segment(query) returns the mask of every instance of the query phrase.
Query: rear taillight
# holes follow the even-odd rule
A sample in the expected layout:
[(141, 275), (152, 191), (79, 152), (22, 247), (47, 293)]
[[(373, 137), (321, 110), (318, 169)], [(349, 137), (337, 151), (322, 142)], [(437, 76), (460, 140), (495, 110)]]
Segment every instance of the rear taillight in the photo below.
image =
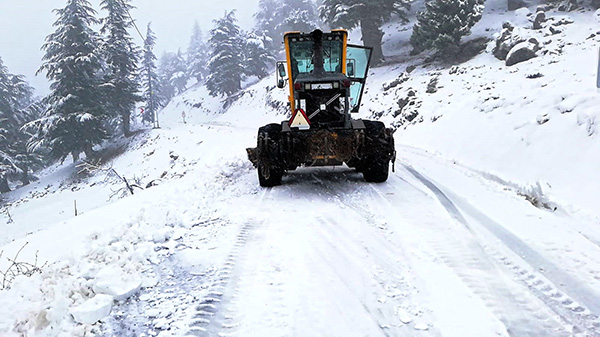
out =
[(302, 87), (301, 83), (295, 83), (294, 85), (294, 89), (297, 90), (301, 90), (302, 88)]
[(346, 88), (349, 88), (351, 85), (351, 81), (347, 79), (342, 81), (342, 85)]

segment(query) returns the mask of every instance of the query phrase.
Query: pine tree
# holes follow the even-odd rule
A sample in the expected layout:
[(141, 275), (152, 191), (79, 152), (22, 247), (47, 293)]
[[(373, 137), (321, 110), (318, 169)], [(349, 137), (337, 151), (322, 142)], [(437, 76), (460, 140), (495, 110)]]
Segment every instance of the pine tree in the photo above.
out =
[(14, 107), (16, 100), (14, 96), (11, 77), (6, 66), (3, 63), (2, 59), (0, 57), (0, 193), (10, 192), (10, 188), (8, 184), (8, 176), (13, 173), (19, 170), (16, 164), (15, 159), (10, 150), (10, 135), (14, 127), (13, 123)]
[(143, 93), (143, 97), (145, 104), (145, 109), (142, 118), (144, 122), (149, 123), (156, 124), (155, 116), (163, 105), (162, 90), (157, 72), (156, 63), (157, 59), (153, 51), (156, 41), (156, 37), (151, 28), (151, 23), (148, 23), (146, 36), (144, 45), (141, 74)]
[(210, 73), (207, 79), (206, 86), (212, 96), (225, 95), (230, 95), (241, 90), (241, 81), (246, 69), (242, 66), (243, 58), (243, 53), (239, 27), (236, 23), (235, 10), (233, 10), (220, 19), (214, 20), (215, 26), (210, 32), (211, 36), (209, 42), (211, 49), (211, 57), (208, 66)]
[(51, 156), (62, 160), (70, 154), (76, 161), (83, 151), (88, 157), (93, 156), (93, 147), (109, 137), (105, 127), (107, 116), (100, 88), (100, 73), (102, 64), (99, 45), (99, 35), (89, 27), (100, 22), (94, 17), (96, 13), (87, 0), (68, 0), (66, 7), (54, 11), (59, 16), (55, 23), (56, 31), (48, 36), (42, 48), (45, 52), (44, 61), (38, 72), (46, 72), (46, 76), (51, 82), (51, 93), (45, 100), (48, 105), (48, 109), (41, 118), (35, 122), (36, 130), (32, 145), (34, 149), (45, 145), (49, 147)]
[(29, 184), (29, 171), (39, 167), (42, 163), (40, 155), (29, 152), (27, 146), (30, 136), (22, 127), (27, 123), (38, 118), (41, 105), (33, 99), (33, 88), (27, 83), (22, 75), (10, 74), (0, 58), (0, 192), (9, 192), (8, 178), (12, 177), (21, 180), (23, 185)]
[(427, 49), (434, 48), (439, 52), (449, 56), (456, 55), (459, 49), (461, 38), (466, 35), (470, 34), (470, 30), (482, 17), (483, 6), (484, 0), (459, 0), (455, 1), (437, 0), (432, 0), (426, 4), (426, 9), (418, 13), (417, 18), (418, 22), (415, 24), (410, 42), (417, 53)]
[(319, 27), (319, 19), (316, 6), (312, 0), (285, 0), (281, 1), (271, 0), (259, 0), (259, 11), (254, 15), (256, 23), (256, 31), (262, 32), (271, 39), (265, 41), (265, 47), (270, 54), (275, 55), (282, 51), (283, 47), (283, 34), (288, 31), (300, 31), (309, 32)]
[(206, 66), (208, 54), (206, 44), (204, 40), (202, 32), (197, 20), (194, 25), (190, 42), (187, 52), (187, 62), (188, 66), (187, 71), (188, 77), (195, 78), (197, 82), (201, 82), (204, 79), (208, 72)]
[(103, 49), (106, 63), (108, 68), (104, 77), (103, 86), (105, 90), (107, 104), (111, 111), (120, 117), (123, 134), (127, 137), (131, 135), (130, 126), (131, 114), (137, 102), (141, 101), (139, 94), (139, 86), (136, 80), (138, 56), (138, 48), (134, 44), (128, 30), (133, 24), (128, 12), (135, 7), (129, 4), (129, 0), (101, 0), (101, 7), (108, 12), (108, 16), (102, 20), (104, 25), (101, 29), (101, 33), (105, 34)]
[[(296, 31), (309, 32), (319, 27), (319, 21), (317, 13), (317, 8), (312, 0), (283, 0), (280, 8), (279, 9), (284, 16), (280, 24), (275, 27), (282, 35), (287, 31)], [(282, 36), (278, 37), (281, 41)]]
[(402, 19), (406, 21), (406, 10), (410, 8), (411, 0), (371, 0), (367, 1), (361, 0), (324, 0), (322, 5), (318, 8), (321, 18), (334, 28), (339, 28), (352, 29), (360, 26), (362, 35), (363, 42), (365, 45), (373, 48), (372, 61), (375, 64), (380, 64), (384, 59), (382, 47), (382, 42), (384, 34), (381, 28), (383, 24), (391, 19), (392, 15), (397, 15)]
[(261, 32), (266, 36), (270, 38), (265, 47), (271, 54), (276, 55), (283, 47), (282, 43), (275, 43), (275, 41), (282, 41), (282, 33), (277, 30), (279, 23), (283, 21), (283, 14), (280, 10), (281, 4), (275, 0), (259, 0), (259, 10), (254, 14), (256, 31)]
[(182, 93), (186, 88), (188, 79), (187, 74), (187, 69), (183, 55), (180, 50), (176, 53), (168, 52), (163, 53), (159, 61), (158, 72), (162, 90), (162, 95), (168, 103), (176, 94)]
[(177, 94), (183, 93), (187, 88), (187, 83), (189, 79), (187, 71), (186, 61), (184, 56), (180, 49), (178, 50), (173, 61), (174, 63), (174, 68), (175, 72), (171, 75), (170, 80), (171, 85), (173, 86)]
[(244, 63), (246, 70), (245, 74), (249, 76), (256, 76), (259, 78), (263, 78), (269, 75), (270, 72), (274, 67), (276, 60), (266, 47), (271, 39), (265, 35), (261, 35), (257, 32), (246, 33), (244, 41), (245, 43), (244, 52), (245, 54), (244, 59)]

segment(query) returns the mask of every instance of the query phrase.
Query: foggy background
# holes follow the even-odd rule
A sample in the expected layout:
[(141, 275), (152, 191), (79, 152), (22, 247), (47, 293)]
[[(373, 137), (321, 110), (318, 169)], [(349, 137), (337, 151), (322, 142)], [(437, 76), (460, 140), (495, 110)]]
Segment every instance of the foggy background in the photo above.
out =
[[(157, 36), (157, 45), (154, 53), (160, 58), (163, 52), (168, 51), (176, 52), (179, 47), (183, 52), (187, 49), (192, 31), (193, 24), (197, 19), (206, 39), (209, 31), (214, 26), (212, 20), (223, 16), (226, 10), (237, 9), (236, 16), (242, 29), (249, 29), (254, 23), (253, 15), (258, 7), (258, 0), (221, 0), (217, 1), (201, 0), (192, 1), (188, 0), (144, 0), (131, 2), (136, 8), (131, 13), (141, 33), (145, 35), (147, 23), (152, 21), (152, 28)], [(36, 95), (46, 95), (49, 91), (49, 84), (43, 73), (35, 77), (35, 73), (41, 64), (43, 53), (40, 49), (47, 35), (54, 32), (52, 25), (57, 18), (52, 9), (65, 7), (66, 0), (0, 0), (0, 56), (12, 73), (25, 75), (27, 80), (36, 90)], [(91, 0), (92, 7), (99, 12), (98, 18), (107, 15), (100, 11), (100, 0)], [(129, 32), (139, 45), (143, 45), (140, 36), (134, 29)]]

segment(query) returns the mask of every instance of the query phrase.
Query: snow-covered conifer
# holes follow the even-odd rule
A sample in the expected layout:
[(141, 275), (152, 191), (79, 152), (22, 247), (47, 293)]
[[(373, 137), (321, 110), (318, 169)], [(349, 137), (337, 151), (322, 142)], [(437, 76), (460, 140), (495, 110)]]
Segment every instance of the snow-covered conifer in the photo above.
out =
[(156, 41), (156, 37), (151, 28), (151, 23), (148, 23), (146, 36), (144, 44), (142, 64), (141, 74), (143, 93), (143, 97), (145, 104), (145, 109), (142, 118), (144, 122), (155, 124), (155, 115), (163, 105), (164, 101), (162, 97), (162, 91), (157, 71), (156, 63), (157, 59), (153, 51)]
[(162, 90), (162, 95), (168, 103), (176, 94), (182, 93), (186, 89), (188, 78), (187, 73), (187, 69), (183, 55), (180, 50), (176, 53), (168, 52), (163, 53), (159, 61), (158, 72)]
[(360, 26), (364, 45), (374, 48), (373, 49), (372, 61), (375, 65), (381, 63), (384, 59), (382, 48), (382, 42), (384, 34), (380, 27), (386, 22), (391, 19), (392, 15), (398, 15), (401, 19), (406, 20), (406, 11), (410, 6), (411, 0), (371, 0), (367, 1), (359, 0), (324, 0), (322, 5), (319, 8), (320, 17), (333, 28), (339, 28), (352, 29)]
[(269, 53), (274, 55), (283, 50), (283, 34), (287, 31), (311, 31), (319, 27), (319, 19), (316, 6), (312, 0), (285, 0), (281, 1), (269, 0), (259, 0), (259, 11), (254, 15), (256, 23), (256, 31), (261, 32), (271, 39), (265, 41), (265, 47)]
[(203, 80), (207, 74), (207, 70), (206, 66), (208, 55), (207, 46), (204, 40), (201, 29), (197, 21), (196, 21), (194, 25), (190, 42), (187, 52), (187, 69), (188, 77), (194, 78), (199, 82)]
[(30, 135), (21, 127), (32, 120), (39, 118), (39, 110), (40, 104), (33, 99), (33, 89), (25, 80), (24, 76), (11, 74), (0, 58), (0, 192), (6, 192), (8, 188), (8, 178), (15, 177), (25, 185), (29, 183), (29, 173), (31, 169), (38, 168), (41, 163), (41, 157), (28, 151), (27, 145)]
[(244, 59), (244, 63), (246, 71), (246, 75), (251, 76), (256, 76), (259, 78), (265, 78), (274, 68), (276, 59), (269, 52), (266, 47), (270, 40), (268, 36), (254, 32), (246, 33), (244, 51), (245, 55)]
[[(279, 25), (277, 30), (282, 33), (286, 31), (296, 31), (309, 32), (319, 27), (319, 19), (316, 6), (312, 0), (283, 0), (279, 9), (283, 14), (283, 19)], [(282, 40), (282, 37), (278, 38)]]
[(54, 10), (59, 17), (55, 23), (56, 31), (48, 36), (42, 48), (45, 52), (43, 63), (38, 72), (45, 72), (48, 79), (52, 81), (50, 94), (46, 99), (48, 106), (42, 117), (35, 122), (36, 132), (31, 144), (33, 149), (43, 146), (49, 147), (51, 157), (63, 159), (70, 154), (76, 161), (82, 152), (89, 156), (93, 156), (93, 146), (99, 144), (109, 136), (105, 128), (107, 116), (102, 95), (100, 95), (100, 73), (102, 64), (99, 45), (99, 35), (89, 27), (100, 22), (95, 17), (96, 12), (87, 0), (69, 0), (64, 8)]
[(455, 1), (437, 0), (433, 0), (426, 3), (426, 8), (417, 14), (417, 23), (415, 24), (411, 38), (411, 43), (416, 52), (420, 52), (424, 50), (432, 48), (447, 55), (455, 55), (459, 49), (461, 38), (469, 34), (471, 29), (482, 17), (483, 6), (484, 0), (459, 0)]
[(275, 54), (282, 49), (282, 44), (276, 42), (282, 41), (280, 34), (276, 29), (279, 23), (283, 21), (283, 13), (280, 12), (280, 3), (275, 0), (259, 0), (259, 10), (254, 14), (256, 31), (261, 32), (265, 35), (270, 38), (269, 44), (265, 46), (270, 53)]
[(103, 52), (107, 67), (103, 82), (103, 88), (106, 95), (106, 100), (110, 113), (120, 117), (121, 126), (125, 136), (130, 136), (130, 124), (131, 114), (137, 102), (141, 101), (139, 94), (139, 85), (136, 79), (138, 56), (138, 49), (134, 44), (133, 40), (128, 31), (133, 25), (129, 12), (134, 7), (129, 4), (129, 0), (101, 0), (102, 9), (107, 11), (108, 15), (102, 20), (103, 24), (101, 31), (104, 35)]
[(242, 44), (239, 27), (236, 22), (235, 11), (232, 11), (225, 14), (224, 18), (214, 20), (215, 26), (210, 32), (210, 37), (209, 42), (211, 49), (211, 56), (208, 65), (210, 73), (207, 79), (206, 86), (212, 96), (225, 95), (230, 95), (240, 90), (242, 77), (245, 72), (243, 65), (243, 55)]

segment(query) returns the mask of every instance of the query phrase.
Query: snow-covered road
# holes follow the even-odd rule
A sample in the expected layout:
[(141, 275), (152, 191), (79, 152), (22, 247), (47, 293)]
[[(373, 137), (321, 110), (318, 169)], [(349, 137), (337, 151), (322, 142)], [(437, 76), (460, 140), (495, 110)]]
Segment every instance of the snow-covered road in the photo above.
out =
[[(306, 168), (287, 174), (283, 186), (242, 195), (228, 202), (230, 209), (228, 222), (239, 224), (231, 235), (235, 243), (221, 264), (211, 266), (213, 279), (194, 301), (194, 308), (187, 313), (188, 335), (211, 336), (594, 336), (600, 336), (600, 246), (600, 231), (582, 216), (536, 208), (513, 190), (478, 174), (417, 149), (400, 146), (397, 170), (385, 184), (366, 184), (360, 174), (346, 168)], [(254, 171), (241, 178), (254, 181)]]
[[(36, 309), (65, 325), (59, 331), (42, 324), (48, 336), (79, 335), (74, 325), (65, 321), (69, 306), (82, 301), (72, 295), (94, 283), (93, 275), (107, 263), (116, 266), (129, 266), (141, 275), (144, 285), (138, 295), (117, 303), (99, 328), (102, 336), (442, 336), (447, 337), (516, 336), (600, 336), (600, 231), (596, 217), (556, 203), (556, 211), (535, 207), (522, 194), (525, 189), (417, 148), (399, 145), (396, 170), (385, 184), (366, 184), (361, 174), (345, 167), (303, 168), (285, 175), (282, 186), (266, 189), (258, 187), (256, 172), (244, 158), (243, 146), (254, 141), (254, 129), (238, 129), (227, 124), (200, 123), (157, 130), (114, 165), (130, 177), (138, 162), (149, 167), (147, 180), (166, 170), (168, 179), (160, 186), (107, 205), (96, 198), (77, 199), (89, 206), (85, 213), (62, 224), (49, 227), (5, 247), (19, 248), (25, 238), (40, 249), (41, 257), (62, 260), (58, 247), (73, 242), (71, 254), (81, 262), (70, 262), (69, 285), (57, 292), (53, 273), (17, 287), (51, 287), (54, 298), (48, 299), (46, 292), (30, 296), (38, 303), (23, 308), (17, 318), (30, 323)], [(24, 203), (13, 212), (22, 217), (34, 210)], [(56, 197), (72, 198), (70, 188), (54, 192)], [(17, 288), (4, 298), (8, 301), (21, 294)], [(120, 219), (119, 214), (131, 214), (132, 219)], [(90, 187), (74, 195), (88, 195)], [(163, 158), (179, 157), (161, 165)], [(50, 316), (45, 311), (60, 313)]]

